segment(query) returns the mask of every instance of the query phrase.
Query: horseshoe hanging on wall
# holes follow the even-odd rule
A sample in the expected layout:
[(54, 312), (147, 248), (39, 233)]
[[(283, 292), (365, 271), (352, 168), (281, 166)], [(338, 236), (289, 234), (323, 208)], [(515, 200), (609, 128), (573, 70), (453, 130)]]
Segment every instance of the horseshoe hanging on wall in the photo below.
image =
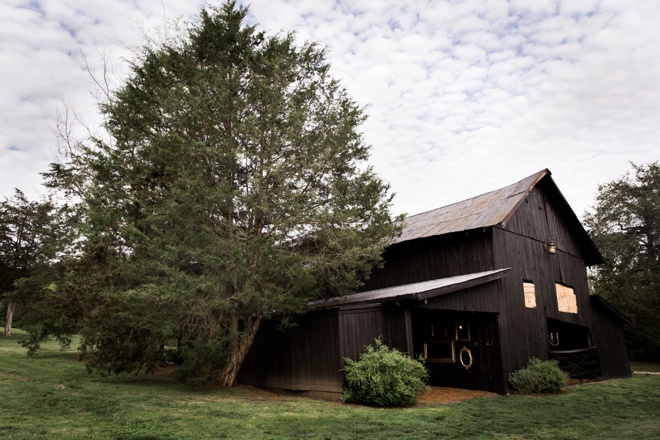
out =
[(556, 332), (554, 338), (552, 333), (550, 333), (550, 345), (554, 347), (557, 347), (559, 344), (559, 339), (558, 332)]
[[(473, 365), (473, 358), (471, 350), (465, 346), (464, 346), (460, 349), (459, 354), (459, 360), (462, 366), (467, 370)], [(468, 362), (467, 363), (464, 359), (464, 354), (467, 353)]]

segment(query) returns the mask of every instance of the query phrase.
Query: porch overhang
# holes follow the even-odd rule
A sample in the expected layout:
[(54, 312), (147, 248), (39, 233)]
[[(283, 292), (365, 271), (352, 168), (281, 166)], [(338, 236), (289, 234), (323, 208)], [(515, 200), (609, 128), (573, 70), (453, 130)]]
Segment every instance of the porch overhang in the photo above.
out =
[(462, 275), (444, 278), (374, 290), (309, 303), (310, 308), (317, 309), (336, 308), (365, 305), (396, 301), (413, 300), (421, 301), (438, 296), (466, 289), (493, 281), (508, 275), (511, 268), (499, 269)]

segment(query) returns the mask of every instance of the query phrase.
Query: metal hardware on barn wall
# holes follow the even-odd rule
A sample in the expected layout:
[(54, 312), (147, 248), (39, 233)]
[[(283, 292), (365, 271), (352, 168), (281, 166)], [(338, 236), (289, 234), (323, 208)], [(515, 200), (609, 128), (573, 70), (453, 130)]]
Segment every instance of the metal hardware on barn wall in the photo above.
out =
[(547, 245), (548, 253), (551, 254), (556, 254), (557, 250), (556, 245), (553, 240), (550, 240), (548, 244)]
[(550, 335), (550, 345), (554, 347), (558, 346), (559, 344), (559, 339), (558, 332), (556, 332), (553, 338), (553, 334), (551, 332)]

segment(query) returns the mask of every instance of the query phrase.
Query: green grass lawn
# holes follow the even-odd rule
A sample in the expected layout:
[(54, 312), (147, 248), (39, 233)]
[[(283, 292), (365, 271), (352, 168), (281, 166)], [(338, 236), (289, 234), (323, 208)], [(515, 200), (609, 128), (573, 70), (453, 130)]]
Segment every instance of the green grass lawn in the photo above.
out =
[(465, 401), (457, 404), (390, 409), (373, 408), (288, 397), (264, 399), (246, 389), (192, 388), (173, 382), (163, 376), (89, 376), (73, 351), (60, 351), (56, 343), (47, 343), (38, 356), (30, 359), (16, 341), (22, 336), (19, 331), (13, 338), (0, 338), (0, 439), (250, 439), (308, 438), (319, 439), (386, 438), (435, 439), (440, 438), (535, 439), (660, 439), (660, 376), (644, 376), (571, 387), (561, 394), (553, 396), (503, 396)]
[(634, 372), (645, 372), (660, 373), (660, 364), (658, 363), (639, 361), (631, 361), (630, 364), (631, 370)]

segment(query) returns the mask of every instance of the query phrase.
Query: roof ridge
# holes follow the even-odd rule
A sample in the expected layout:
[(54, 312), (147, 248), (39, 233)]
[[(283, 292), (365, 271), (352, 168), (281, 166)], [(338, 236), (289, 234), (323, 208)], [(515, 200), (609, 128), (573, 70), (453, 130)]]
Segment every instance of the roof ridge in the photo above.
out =
[(402, 234), (394, 241), (398, 243), (424, 237), (435, 236), (455, 232), (500, 225), (504, 226), (512, 217), (522, 202), (536, 185), (546, 176), (551, 175), (550, 171), (546, 168), (511, 184), (479, 195), (431, 210), (404, 218), (404, 229)]
[(546, 168), (538, 172), (528, 176), (513, 183), (484, 193), (461, 200), (426, 211), (408, 216), (405, 219), (413, 218), (414, 217), (423, 215), (435, 211), (451, 207), (451, 206), (467, 202), (505, 189), (511, 187), (513, 187), (520, 184), (524, 181), (531, 178), (533, 176), (540, 176), (530, 187), (524, 190), (510, 195), (508, 198), (524, 192), (529, 192), (540, 180), (540, 178), (544, 177), (546, 174), (551, 175), (551, 173), (549, 169)]

